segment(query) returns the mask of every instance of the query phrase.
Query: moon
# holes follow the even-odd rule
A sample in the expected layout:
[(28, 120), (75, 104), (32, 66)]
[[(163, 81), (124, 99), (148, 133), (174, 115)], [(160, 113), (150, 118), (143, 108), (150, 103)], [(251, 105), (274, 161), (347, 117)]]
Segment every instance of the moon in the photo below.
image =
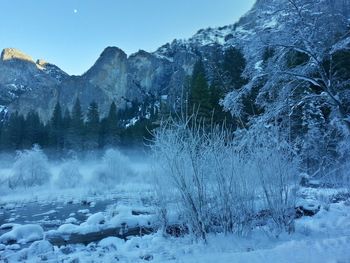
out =
[(77, 8), (76, 10), (75, 8), (73, 11), (74, 14), (77, 14), (78, 12)]

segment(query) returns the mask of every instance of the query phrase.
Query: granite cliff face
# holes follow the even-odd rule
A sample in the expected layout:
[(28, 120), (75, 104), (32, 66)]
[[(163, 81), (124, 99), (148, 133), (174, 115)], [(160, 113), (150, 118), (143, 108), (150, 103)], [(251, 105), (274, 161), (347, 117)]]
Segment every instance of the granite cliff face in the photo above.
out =
[[(89, 103), (94, 100), (99, 104), (101, 113), (106, 115), (111, 102), (115, 101), (119, 108), (125, 108), (131, 100), (141, 102), (148, 98), (158, 101), (162, 98), (167, 98), (167, 102), (171, 107), (175, 107), (184, 85), (186, 77), (191, 75), (193, 66), (200, 54), (204, 59), (209, 78), (215, 69), (211, 66), (217, 61), (226, 49), (234, 46), (242, 50), (247, 61), (245, 74), (250, 80), (261, 74), (261, 64), (266, 42), (279, 37), (280, 33), (288, 24), (287, 16), (281, 11), (287, 5), (287, 1), (267, 0), (258, 0), (251, 10), (235, 24), (217, 28), (211, 28), (200, 30), (191, 38), (186, 40), (176, 40), (161, 47), (156, 51), (151, 53), (140, 51), (128, 57), (123, 51), (116, 47), (107, 47), (89, 70), (81, 76), (70, 76), (56, 66), (41, 60), (34, 62), (32, 58), (15, 49), (6, 49), (2, 52), (0, 62), (0, 103), (2, 110), (16, 111), (25, 114), (31, 109), (37, 110), (44, 121), (48, 120), (52, 112), (54, 104), (59, 100), (63, 107), (71, 108), (75, 99), (79, 97), (84, 111), (88, 107)], [(343, 12), (345, 16), (350, 14), (348, 1), (339, 1), (335, 4), (328, 0), (319, 0), (320, 4), (313, 8), (311, 15), (318, 15), (324, 6)], [(297, 0), (306, 6), (310, 0)]]
[(0, 100), (1, 108), (12, 112), (17, 111), (25, 115), (32, 109), (37, 110), (44, 122), (50, 118), (54, 105), (58, 100), (65, 107), (71, 109), (76, 98), (80, 99), (83, 109), (86, 110), (89, 104), (94, 100), (99, 104), (101, 113), (106, 114), (112, 101), (116, 102), (119, 108), (124, 108), (132, 101), (142, 102), (146, 98), (151, 97), (156, 100), (165, 95), (174, 101), (178, 90), (184, 81), (185, 77), (191, 73), (192, 67), (196, 60), (196, 56), (182, 51), (177, 54), (176, 60), (170, 60), (159, 55), (140, 51), (128, 57), (123, 51), (116, 47), (107, 47), (102, 53), (95, 63), (87, 72), (80, 76), (70, 76), (56, 66), (41, 60), (35, 62), (27, 55), (15, 49), (5, 49), (2, 54), (0, 64)]
[(20, 51), (13, 49), (4, 49), (0, 62), (0, 107), (11, 112), (17, 111), (23, 114), (34, 108), (45, 122), (49, 119), (56, 101), (60, 101), (63, 107), (72, 108), (75, 99), (79, 97), (84, 111), (93, 100), (98, 103), (102, 114), (106, 114), (112, 101), (115, 101), (119, 108), (124, 108), (132, 101), (142, 102), (147, 98), (152, 98), (153, 101), (160, 101), (160, 98), (167, 98), (167, 103), (175, 108), (186, 78), (192, 73), (192, 69), (200, 54), (210, 54), (212, 50), (220, 49), (227, 34), (232, 31), (233, 27), (226, 27), (223, 31), (210, 29), (200, 31), (192, 38), (188, 40), (175, 40), (170, 44), (166, 44), (153, 53), (149, 53), (142, 50), (128, 57), (122, 50), (116, 47), (107, 47), (101, 54), (95, 63), (87, 72), (80, 76), (70, 76), (56, 66), (41, 60), (36, 61)]
[[(28, 112), (31, 109), (38, 109), (41, 116), (45, 116), (47, 111), (51, 111), (51, 104), (50, 104), (55, 92), (64, 80), (70, 76), (54, 65), (52, 65), (41, 60), (34, 62), (32, 58), (18, 50), (9, 48), (2, 51), (0, 61), (0, 103), (4, 111), (7, 106), (10, 110), (17, 109), (24, 113)], [(27, 97), (27, 100), (21, 100), (23, 99)]]

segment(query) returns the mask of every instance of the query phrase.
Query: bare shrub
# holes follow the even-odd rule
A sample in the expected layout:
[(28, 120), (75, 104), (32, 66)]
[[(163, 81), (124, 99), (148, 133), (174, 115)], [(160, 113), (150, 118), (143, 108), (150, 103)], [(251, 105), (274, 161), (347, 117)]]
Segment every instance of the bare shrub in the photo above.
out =
[[(220, 127), (214, 127), (209, 131), (196, 120), (190, 118), (179, 122), (171, 120), (162, 126), (155, 135), (155, 142), (152, 146), (155, 159), (159, 166), (161, 171), (157, 173), (156, 181), (159, 185), (155, 188), (160, 198), (162, 220), (166, 222), (166, 212), (170, 204), (165, 202), (175, 201), (182, 215), (192, 231), (196, 236), (205, 239), (207, 233), (213, 231), (236, 232), (242, 233), (249, 221), (247, 217), (252, 215), (253, 211), (254, 191), (254, 184), (249, 182), (253, 179), (250, 175), (242, 173), (244, 167), (237, 157), (230, 138), (230, 132)], [(176, 191), (164, 191), (164, 188), (169, 189), (170, 184)]]
[[(176, 202), (180, 214), (196, 236), (205, 239), (208, 232), (234, 232), (241, 235), (247, 233), (251, 228), (258, 210), (267, 210), (277, 229), (293, 231), (293, 226), (296, 184), (297, 184), (298, 165), (288, 146), (278, 139), (278, 134), (268, 129), (261, 128), (261, 134), (254, 130), (244, 133), (245, 140), (239, 137), (232, 139), (232, 133), (223, 127), (218, 126), (209, 129), (192, 118), (178, 121), (170, 120), (162, 125), (155, 135), (154, 143), (151, 147), (157, 164), (160, 170), (156, 173), (156, 190), (159, 200), (161, 218), (164, 223), (168, 222), (167, 215), (174, 205), (169, 202)], [(171, 187), (175, 191), (169, 191)]]
[(157, 181), (165, 183), (160, 187), (165, 187), (165, 185), (170, 183), (177, 191), (179, 204), (182, 208), (184, 215), (190, 226), (195, 234), (204, 239), (206, 238), (207, 227), (209, 218), (208, 214), (208, 206), (209, 202), (207, 188), (207, 183), (203, 159), (201, 157), (203, 145), (203, 138), (200, 134), (200, 129), (194, 125), (190, 130), (188, 122), (180, 123), (170, 122), (165, 125), (157, 132), (155, 142), (153, 146), (153, 151), (155, 154), (155, 158), (160, 165), (162, 170), (161, 174), (166, 176)]
[(247, 139), (241, 141), (239, 148), (241, 152), (244, 152), (244, 161), (253, 172), (257, 180), (259, 195), (261, 196), (264, 203), (263, 209), (268, 211), (275, 225), (277, 232), (284, 230), (290, 232), (294, 231), (294, 223), (296, 196), (297, 187), (299, 182), (298, 173), (299, 175), (299, 161), (291, 148), (286, 141), (280, 138), (278, 128), (274, 126), (259, 125), (249, 131), (243, 136)]

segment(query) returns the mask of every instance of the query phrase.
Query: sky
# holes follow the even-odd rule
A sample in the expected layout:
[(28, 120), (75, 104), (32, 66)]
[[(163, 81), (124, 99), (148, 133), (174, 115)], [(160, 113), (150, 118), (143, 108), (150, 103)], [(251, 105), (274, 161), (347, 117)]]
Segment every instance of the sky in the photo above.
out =
[(175, 39), (189, 38), (200, 29), (210, 27), (222, 26), (235, 23), (239, 18), (251, 8), (256, 0), (0, 0), (1, 13), (0, 18), (0, 49), (11, 47), (19, 49), (34, 59), (43, 59), (58, 66), (68, 73), (78, 75), (83, 73), (91, 67), (106, 46), (116, 46), (122, 49), (129, 55), (141, 49), (150, 52), (154, 51), (159, 47)]

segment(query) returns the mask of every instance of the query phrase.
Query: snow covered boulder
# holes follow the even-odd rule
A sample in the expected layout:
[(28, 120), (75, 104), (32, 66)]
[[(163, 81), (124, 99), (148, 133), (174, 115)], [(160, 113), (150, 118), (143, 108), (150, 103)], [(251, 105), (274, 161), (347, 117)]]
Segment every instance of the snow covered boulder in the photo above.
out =
[(70, 217), (65, 220), (65, 224), (77, 224), (78, 222), (78, 220), (77, 219), (73, 217)]
[[(75, 233), (79, 231), (79, 227), (80, 226), (69, 223), (66, 223), (68, 224), (64, 224), (60, 226), (59, 227), (57, 230), (58, 233), (69, 234)], [(49, 233), (52, 233), (56, 231), (54, 231), (49, 231)]]
[(2, 230), (11, 230), (15, 227), (20, 225), (21, 224), (11, 223), (6, 223), (0, 226), (1, 231)]
[(125, 244), (124, 240), (116, 237), (108, 237), (106, 238), (101, 240), (98, 244), (99, 247), (106, 248), (110, 250), (116, 250)]
[(96, 213), (92, 215), (87, 219), (86, 223), (89, 225), (97, 225), (104, 224), (105, 222), (105, 218), (102, 212), (97, 212), (99, 213)]
[(41, 240), (44, 236), (44, 232), (42, 227), (38, 225), (33, 224), (29, 224), (27, 225), (23, 225), (15, 226), (11, 231), (6, 233), (1, 236), (0, 237), (0, 243), (7, 244), (19, 243), (24, 244), (33, 241)]
[(32, 243), (28, 250), (28, 254), (29, 256), (33, 256), (44, 255), (50, 253), (54, 251), (54, 249), (50, 242), (49, 242), (45, 240), (39, 240), (41, 241), (36, 241)]
[(300, 218), (304, 216), (308, 216), (311, 217), (318, 213), (320, 210), (321, 205), (316, 202), (306, 201), (302, 202), (296, 207), (296, 213), (295, 217), (298, 218)]

